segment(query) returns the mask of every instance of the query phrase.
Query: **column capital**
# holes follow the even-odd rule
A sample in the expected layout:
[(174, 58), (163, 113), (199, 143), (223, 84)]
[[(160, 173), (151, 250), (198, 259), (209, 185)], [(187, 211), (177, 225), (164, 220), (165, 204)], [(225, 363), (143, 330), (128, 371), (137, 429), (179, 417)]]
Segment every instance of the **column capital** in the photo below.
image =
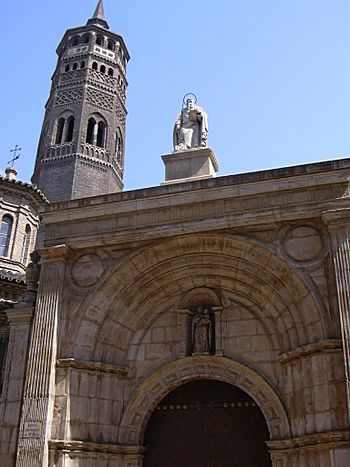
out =
[(19, 304), (11, 308), (5, 310), (7, 315), (7, 317), (11, 325), (30, 323), (31, 320), (34, 314), (34, 307), (23, 304)]
[(58, 245), (51, 247), (47, 247), (40, 250), (39, 251), (43, 263), (55, 262), (62, 261), (64, 262), (70, 255), (72, 250), (68, 245), (62, 244), (63, 245)]
[(321, 216), (323, 220), (328, 226), (331, 229), (348, 225), (350, 225), (350, 206), (349, 199), (345, 200), (345, 199), (335, 208), (330, 209), (321, 213)]

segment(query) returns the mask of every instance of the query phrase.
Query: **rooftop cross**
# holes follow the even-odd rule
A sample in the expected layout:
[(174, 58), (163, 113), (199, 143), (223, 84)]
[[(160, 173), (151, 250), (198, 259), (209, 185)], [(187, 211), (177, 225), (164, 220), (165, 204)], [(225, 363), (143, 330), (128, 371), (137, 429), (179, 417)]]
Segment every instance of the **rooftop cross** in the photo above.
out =
[(11, 149), (10, 152), (15, 154), (13, 156), (13, 157), (9, 162), (8, 160), (7, 164), (11, 164), (11, 167), (15, 166), (14, 165), (14, 161), (18, 159), (19, 159), (20, 155), (19, 153), (17, 156), (17, 152), (22, 150), (21, 149), (17, 144), (16, 144), (14, 149)]

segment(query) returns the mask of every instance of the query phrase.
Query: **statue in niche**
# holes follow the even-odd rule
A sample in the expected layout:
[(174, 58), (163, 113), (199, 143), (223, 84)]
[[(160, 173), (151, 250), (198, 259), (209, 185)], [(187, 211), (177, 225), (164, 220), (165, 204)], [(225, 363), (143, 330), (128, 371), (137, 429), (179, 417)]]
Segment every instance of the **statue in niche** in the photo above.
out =
[[(174, 151), (180, 151), (203, 147), (207, 147), (208, 127), (208, 118), (206, 112), (200, 107), (196, 105), (196, 96), (192, 94), (187, 94), (183, 100), (183, 107), (174, 125), (173, 138)], [(191, 96), (185, 101), (186, 96)]]
[(192, 354), (211, 354), (213, 346), (213, 319), (212, 315), (208, 309), (202, 306), (198, 306), (194, 315), (192, 319)]

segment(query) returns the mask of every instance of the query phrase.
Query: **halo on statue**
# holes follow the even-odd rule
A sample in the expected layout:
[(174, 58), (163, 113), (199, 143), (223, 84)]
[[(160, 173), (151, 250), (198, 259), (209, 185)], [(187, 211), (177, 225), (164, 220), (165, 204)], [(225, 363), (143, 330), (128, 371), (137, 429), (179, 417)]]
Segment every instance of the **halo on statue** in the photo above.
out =
[(182, 104), (182, 108), (186, 107), (187, 103), (187, 100), (190, 99), (194, 100), (195, 105), (197, 102), (197, 98), (195, 94), (193, 93), (187, 93), (183, 98)]

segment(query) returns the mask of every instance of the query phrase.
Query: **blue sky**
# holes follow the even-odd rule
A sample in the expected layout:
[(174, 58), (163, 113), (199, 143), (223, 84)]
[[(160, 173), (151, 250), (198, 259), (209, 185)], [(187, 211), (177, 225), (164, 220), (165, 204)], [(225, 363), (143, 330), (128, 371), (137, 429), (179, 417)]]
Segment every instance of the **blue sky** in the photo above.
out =
[[(128, 68), (129, 83), (127, 105), (129, 113), (127, 121), (125, 189), (157, 185), (165, 179), (161, 154), (172, 152), (172, 127), (180, 109), (184, 93), (194, 92), (209, 115), (209, 146), (214, 149), (221, 167), (218, 176), (350, 156), (350, 2), (346, 0), (177, 0), (104, 0), (106, 17), (112, 30), (123, 35), (131, 56)], [(1, 96), (1, 173), (10, 157), (10, 149), (19, 144), (22, 148), (22, 156), (17, 166), (21, 180), (30, 180), (51, 80), (56, 62), (55, 50), (66, 29), (84, 24), (93, 12), (98, 0), (12, 0), (2, 9)]]

